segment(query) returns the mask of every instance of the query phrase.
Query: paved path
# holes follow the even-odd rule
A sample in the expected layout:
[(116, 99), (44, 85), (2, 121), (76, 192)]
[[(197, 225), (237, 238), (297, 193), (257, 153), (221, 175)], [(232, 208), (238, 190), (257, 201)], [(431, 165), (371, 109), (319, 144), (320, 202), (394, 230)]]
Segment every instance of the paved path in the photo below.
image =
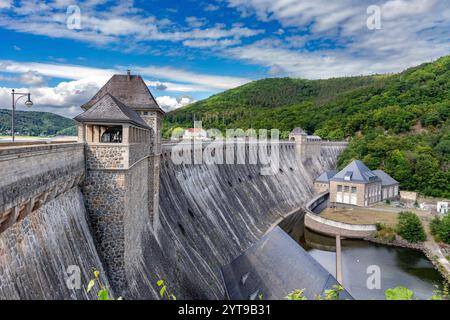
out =
[(434, 241), (427, 241), (424, 243), (424, 247), (431, 252), (432, 252), (433, 255), (437, 256), (438, 262), (439, 260), (440, 265), (446, 269), (448, 275), (450, 275), (450, 263), (446, 257), (445, 257), (440, 248)]

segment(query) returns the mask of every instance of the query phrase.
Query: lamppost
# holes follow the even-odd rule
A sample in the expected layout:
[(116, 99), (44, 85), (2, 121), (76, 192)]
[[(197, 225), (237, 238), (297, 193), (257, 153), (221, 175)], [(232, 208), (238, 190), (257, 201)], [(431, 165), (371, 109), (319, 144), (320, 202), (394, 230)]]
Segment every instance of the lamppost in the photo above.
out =
[[(30, 98), (31, 94), (29, 93), (24, 93), (16, 92), (13, 88), (11, 93), (12, 95), (12, 121), (11, 125), (12, 133), (12, 142), (15, 142), (15, 108), (18, 101), (22, 98), (26, 96), (28, 97), (28, 100), (23, 104), (28, 107), (32, 107), (33, 103)], [(17, 98), (16, 100), (16, 96), (18, 96)]]

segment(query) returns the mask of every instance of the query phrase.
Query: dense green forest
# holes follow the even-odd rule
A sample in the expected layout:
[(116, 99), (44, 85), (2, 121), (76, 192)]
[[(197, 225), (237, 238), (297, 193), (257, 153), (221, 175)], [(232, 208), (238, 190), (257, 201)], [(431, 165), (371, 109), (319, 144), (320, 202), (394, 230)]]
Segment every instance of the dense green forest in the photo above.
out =
[(351, 139), (350, 145), (338, 160), (340, 168), (353, 159), (362, 159), (371, 169), (382, 168), (400, 182), (403, 189), (415, 190), (429, 196), (450, 197), (450, 125), (449, 121), (450, 109), (450, 56), (446, 56), (434, 62), (415, 67), (398, 74), (340, 78), (324, 80), (308, 80), (284, 78), (280, 79), (267, 79), (256, 81), (211, 97), (167, 114), (163, 129), (164, 136), (168, 138), (175, 127), (191, 127), (193, 119), (202, 120), (204, 128), (217, 128), (222, 130), (226, 128), (251, 128), (280, 129), (282, 137), (287, 137), (289, 131), (299, 125), (309, 132), (331, 140)]
[[(77, 135), (74, 121), (70, 119), (51, 113), (46, 112), (26, 111), (16, 111), (15, 132), (21, 135), (36, 136), (70, 135)], [(10, 135), (11, 127), (11, 110), (0, 109), (0, 135)]]

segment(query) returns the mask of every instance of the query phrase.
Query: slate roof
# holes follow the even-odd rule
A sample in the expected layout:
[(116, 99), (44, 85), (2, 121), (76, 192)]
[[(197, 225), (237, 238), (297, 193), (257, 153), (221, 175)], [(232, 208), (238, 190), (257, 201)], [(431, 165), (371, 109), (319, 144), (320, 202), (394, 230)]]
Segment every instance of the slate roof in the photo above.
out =
[[(335, 278), (284, 231), (277, 226), (241, 255), (230, 263), (221, 268), (223, 279), (230, 300), (241, 300), (258, 299), (258, 295), (262, 294), (264, 300), (283, 299), (291, 292), (298, 289), (305, 289), (305, 296), (309, 299), (314, 299), (316, 294), (323, 294), (324, 290), (329, 289), (338, 284)], [(340, 294), (343, 299), (354, 299), (345, 291)]]
[(150, 129), (150, 128), (146, 123), (137, 113), (137, 112), (130, 108), (125, 105), (110, 94), (108, 92), (102, 97), (91, 107), (83, 113), (75, 117), (74, 119), (79, 122), (96, 122), (119, 123), (130, 123), (143, 128)]
[(380, 181), (381, 179), (362, 162), (359, 160), (354, 160), (348, 165), (343, 169), (336, 174), (330, 181), (345, 181), (361, 183), (366, 183)]
[(373, 173), (377, 175), (381, 180), (382, 184), (382, 186), (389, 186), (399, 184), (399, 182), (394, 179), (389, 175), (382, 170), (374, 170)]
[(165, 113), (159, 106), (141, 76), (137, 75), (114, 75), (94, 96), (90, 101), (82, 105), (82, 109), (86, 110), (90, 108), (108, 93), (129, 107), (136, 110), (153, 110)]
[(337, 170), (330, 170), (321, 174), (321, 175), (314, 181), (324, 183), (328, 183), (330, 179), (334, 177), (338, 172)]
[(305, 131), (301, 128), (299, 127), (294, 128), (291, 132), (290, 135), (307, 135)]

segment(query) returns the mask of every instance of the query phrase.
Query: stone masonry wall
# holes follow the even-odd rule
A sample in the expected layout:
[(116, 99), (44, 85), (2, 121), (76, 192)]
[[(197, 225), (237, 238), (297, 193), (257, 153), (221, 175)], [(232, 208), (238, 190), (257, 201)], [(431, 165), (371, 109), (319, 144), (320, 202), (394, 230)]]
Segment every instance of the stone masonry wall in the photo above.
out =
[(88, 171), (83, 188), (83, 193), (85, 198), (89, 219), (97, 249), (102, 260), (111, 282), (114, 288), (122, 289), (125, 285), (124, 258), (125, 249), (124, 244), (125, 239), (123, 218), (125, 213), (125, 205), (127, 189), (126, 181), (127, 172), (99, 171)]
[(123, 169), (128, 167), (128, 148), (126, 145), (116, 144), (98, 144), (96, 145), (86, 145), (86, 161), (87, 169)]

